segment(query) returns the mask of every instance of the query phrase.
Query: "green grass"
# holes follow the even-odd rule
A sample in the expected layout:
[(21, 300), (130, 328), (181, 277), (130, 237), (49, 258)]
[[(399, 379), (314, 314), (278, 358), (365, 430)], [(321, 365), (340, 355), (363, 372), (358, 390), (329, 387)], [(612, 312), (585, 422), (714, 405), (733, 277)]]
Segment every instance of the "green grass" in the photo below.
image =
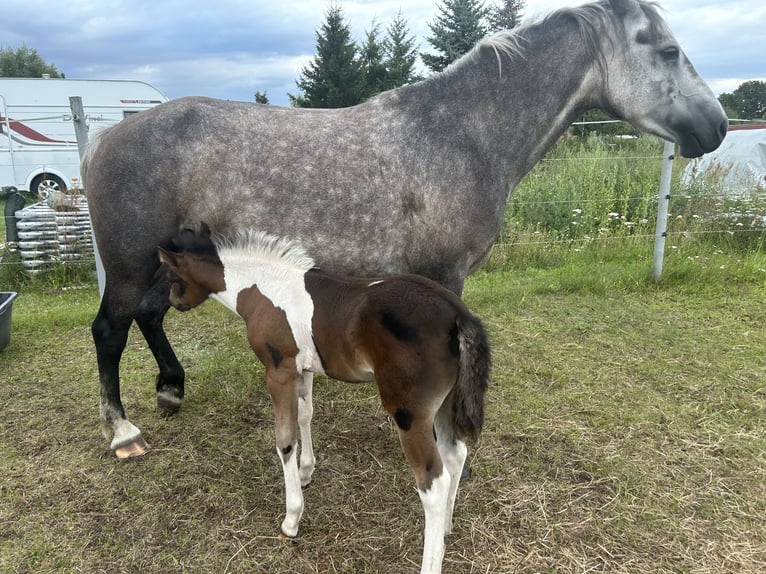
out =
[[(448, 537), (444, 573), (632, 572), (757, 573), (766, 570), (763, 518), (766, 514), (766, 255), (751, 213), (760, 211), (757, 197), (734, 201), (706, 189), (674, 190), (664, 272), (658, 283), (651, 276), (653, 222), (649, 184), (659, 179), (631, 172), (641, 160), (626, 160), (614, 175), (604, 161), (592, 159), (586, 170), (578, 161), (543, 162), (518, 188), (519, 204), (509, 206), (505, 228), (486, 268), (467, 280), (464, 301), (484, 320), (491, 337), (494, 362), (484, 434), (468, 453), (474, 477), (461, 486), (452, 536)], [(97, 368), (89, 328), (99, 300), (90, 275), (13, 276), (5, 265), (0, 281), (17, 291), (10, 344), (0, 356), (0, 572), (294, 572), (298, 573), (417, 572), (421, 553), (422, 510), (392, 424), (380, 406), (374, 386), (318, 379), (314, 428), (318, 465), (313, 484), (305, 491), (306, 509), (298, 539), (286, 543), (276, 537), (284, 508), (281, 469), (275, 452), (270, 401), (262, 383), (263, 371), (249, 352), (242, 323), (214, 302), (186, 315), (170, 311), (166, 329), (187, 372), (187, 395), (181, 413), (166, 419), (155, 409), (153, 359), (138, 331), (132, 330), (122, 363), (122, 397), (131, 420), (140, 427), (153, 449), (139, 461), (117, 462), (99, 429)], [(559, 203), (578, 201), (571, 188), (548, 213), (522, 203), (546, 191), (540, 172), (558, 182), (548, 190), (607, 181), (573, 219), (560, 217)], [(656, 143), (639, 140), (609, 152), (636, 158)], [(601, 154), (596, 141), (590, 141), (574, 155)], [(570, 144), (553, 149), (552, 158), (573, 154)], [(641, 170), (660, 173), (656, 159)], [(615, 196), (597, 208), (603, 194)], [(740, 211), (734, 219), (715, 216)]]
[[(445, 559), (445, 572), (762, 572), (766, 553), (761, 521), (766, 512), (766, 379), (765, 283), (730, 267), (690, 278), (680, 276), (659, 284), (638, 270), (616, 257), (602, 261), (585, 257), (551, 269), (497, 269), (472, 276), (466, 287), (465, 300), (486, 322), (493, 345), (494, 365), (485, 432), (469, 454), (475, 477), (463, 485)], [(122, 396), (129, 414), (154, 448), (142, 461), (116, 462), (98, 428), (96, 365), (88, 328), (98, 302), (95, 288), (64, 290), (44, 288), (22, 293), (14, 304), (12, 342), (0, 355), (3, 383), (0, 387), (0, 569), (4, 572), (343, 572), (416, 571), (420, 552), (421, 508), (392, 426), (379, 405), (374, 387), (348, 385), (323, 379), (317, 384), (315, 430), (319, 462), (315, 482), (305, 491), (307, 507), (299, 539), (286, 543), (275, 538), (283, 510), (281, 470), (274, 449), (269, 399), (262, 384), (262, 371), (251, 356), (240, 321), (212, 302), (189, 314), (170, 313), (167, 328), (188, 374), (188, 394), (181, 414), (165, 419), (154, 410), (154, 361), (137, 331), (132, 332), (124, 358)]]

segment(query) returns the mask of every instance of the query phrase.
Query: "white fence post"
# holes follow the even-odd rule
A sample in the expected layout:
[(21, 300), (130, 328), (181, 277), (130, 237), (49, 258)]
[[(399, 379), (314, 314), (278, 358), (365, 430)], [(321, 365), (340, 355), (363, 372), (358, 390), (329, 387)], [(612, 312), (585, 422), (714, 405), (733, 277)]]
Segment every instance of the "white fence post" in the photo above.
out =
[(658, 209), (656, 225), (656, 231), (653, 264), (653, 274), (655, 281), (658, 281), (662, 272), (665, 245), (667, 233), (668, 210), (670, 197), (670, 186), (675, 149), (675, 145), (673, 142), (665, 141), (663, 151), (663, 160), (659, 193), (658, 196)]

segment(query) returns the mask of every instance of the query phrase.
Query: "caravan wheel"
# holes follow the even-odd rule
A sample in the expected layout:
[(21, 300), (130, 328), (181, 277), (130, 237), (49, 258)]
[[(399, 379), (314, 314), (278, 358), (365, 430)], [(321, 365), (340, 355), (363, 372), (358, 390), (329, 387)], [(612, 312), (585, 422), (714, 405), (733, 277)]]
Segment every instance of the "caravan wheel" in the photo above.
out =
[(31, 182), (30, 191), (33, 197), (36, 196), (43, 200), (47, 199), (53, 192), (58, 191), (64, 192), (67, 188), (63, 181), (57, 176), (50, 174), (42, 174), (35, 177)]

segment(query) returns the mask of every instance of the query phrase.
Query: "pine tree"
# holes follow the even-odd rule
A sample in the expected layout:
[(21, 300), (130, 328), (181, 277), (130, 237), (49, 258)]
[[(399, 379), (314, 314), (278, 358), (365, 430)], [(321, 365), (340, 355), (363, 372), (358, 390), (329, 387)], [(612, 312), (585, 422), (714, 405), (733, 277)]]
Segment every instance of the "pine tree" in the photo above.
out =
[(263, 104), (270, 104), (269, 99), (267, 93), (265, 92), (256, 91), (254, 95), (254, 99), (256, 103)]
[(387, 89), (387, 85), (388, 71), (384, 59), (385, 45), (380, 39), (380, 24), (373, 21), (371, 30), (366, 33), (366, 40), (361, 50), (360, 59), (362, 64), (364, 80), (359, 99), (363, 100)]
[(388, 36), (383, 43), (386, 56), (385, 64), (387, 71), (386, 83), (384, 89), (391, 89), (411, 83), (420, 79), (415, 72), (415, 66), (418, 55), (415, 43), (415, 39), (410, 33), (406, 21), (399, 12), (387, 30)]
[(309, 65), (303, 68), (300, 79), (295, 83), (304, 94), (295, 96), (288, 94), (291, 104), (296, 107), (327, 108), (335, 108), (353, 105), (360, 101), (360, 90), (363, 78), (361, 64), (357, 57), (357, 46), (351, 39), (349, 27), (344, 21), (341, 8), (333, 5), (327, 12), (325, 22), (317, 33), (317, 54)]
[(502, 0), (501, 5), (496, 5), (489, 8), (489, 13), (488, 18), (490, 31), (500, 31), (514, 28), (520, 24), (522, 14), (525, 4), (525, 0)]
[(441, 71), (468, 51), (482, 38), (486, 35), (487, 29), (484, 22), (488, 15), (488, 11), (480, 0), (443, 0), (443, 4), (439, 9), (440, 13), (434, 22), (428, 24), (433, 35), (427, 39), (439, 54), (422, 54), (421, 57), (425, 65), (434, 72)]

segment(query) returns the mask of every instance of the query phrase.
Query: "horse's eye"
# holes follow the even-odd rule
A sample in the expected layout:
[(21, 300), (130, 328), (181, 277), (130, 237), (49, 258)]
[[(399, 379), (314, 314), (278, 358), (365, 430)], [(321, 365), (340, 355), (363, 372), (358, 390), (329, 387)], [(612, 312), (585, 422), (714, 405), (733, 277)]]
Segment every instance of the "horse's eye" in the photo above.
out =
[(676, 47), (669, 47), (662, 49), (661, 54), (662, 58), (667, 62), (677, 62), (680, 56), (680, 50)]

